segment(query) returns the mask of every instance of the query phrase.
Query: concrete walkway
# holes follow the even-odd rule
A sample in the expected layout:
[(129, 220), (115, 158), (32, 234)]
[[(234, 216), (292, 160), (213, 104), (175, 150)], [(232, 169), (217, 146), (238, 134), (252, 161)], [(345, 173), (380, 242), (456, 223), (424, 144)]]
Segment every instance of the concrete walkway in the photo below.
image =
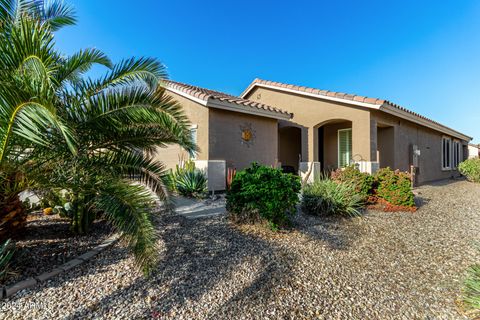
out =
[(213, 201), (208, 199), (206, 200), (201, 200), (182, 197), (175, 197), (175, 212), (178, 214), (190, 219), (201, 218), (215, 216), (219, 215), (226, 214), (225, 203), (224, 199), (220, 199)]

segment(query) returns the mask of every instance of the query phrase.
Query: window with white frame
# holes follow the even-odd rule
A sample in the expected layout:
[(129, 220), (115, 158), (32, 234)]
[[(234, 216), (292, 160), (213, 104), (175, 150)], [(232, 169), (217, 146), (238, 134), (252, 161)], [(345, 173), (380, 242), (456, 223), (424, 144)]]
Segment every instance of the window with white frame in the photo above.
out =
[(352, 129), (340, 129), (342, 130), (338, 130), (338, 167), (340, 168), (348, 166), (350, 163), (352, 155)]
[[(192, 125), (190, 129), (190, 134), (192, 142), (196, 145), (197, 145), (197, 125)], [(192, 152), (194, 151), (190, 152), (190, 157), (192, 160), (196, 160), (197, 156), (196, 152)]]
[(453, 141), (453, 160), (452, 165), (453, 163), (453, 168), (456, 169), (461, 161), (462, 161), (461, 150), (461, 145), (459, 141)]
[(451, 148), (451, 139), (446, 137), (443, 137), (442, 140), (442, 169), (447, 170), (447, 169), (451, 169), (451, 153), (452, 155)]

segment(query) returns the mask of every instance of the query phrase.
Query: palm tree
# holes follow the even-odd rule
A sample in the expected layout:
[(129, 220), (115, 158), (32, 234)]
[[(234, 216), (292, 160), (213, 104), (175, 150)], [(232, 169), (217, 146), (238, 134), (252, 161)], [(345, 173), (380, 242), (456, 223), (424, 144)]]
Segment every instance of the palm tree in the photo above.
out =
[[(52, 31), (63, 25), (73, 23), (72, 10), (61, 7), (60, 2), (55, 2), (57, 9), (52, 11), (62, 13), (61, 18), (57, 18), (36, 1), (17, 1), (17, 7), (24, 7), (22, 14), (11, 14), (12, 10), (2, 10), (9, 13), (9, 26), (2, 36), (0, 49), (0, 70), (9, 70), (11, 76), (0, 79), (0, 118), (2, 122), (0, 158), (0, 163), (14, 163), (19, 167), (28, 168), (28, 174), (36, 189), (55, 188), (67, 190), (72, 196), (72, 230), (81, 233), (88, 232), (88, 228), (96, 216), (104, 216), (128, 240), (138, 263), (147, 272), (156, 262), (156, 234), (153, 221), (158, 200), (167, 201), (168, 195), (165, 186), (165, 167), (154, 158), (157, 148), (172, 144), (178, 144), (190, 151), (196, 150), (189, 136), (189, 123), (180, 106), (166, 96), (160, 82), (167, 77), (164, 66), (154, 59), (145, 58), (124, 60), (115, 65), (101, 52), (95, 49), (84, 50), (68, 57), (61, 56), (54, 48)], [(83, 76), (95, 63), (109, 67), (109, 72), (101, 78), (92, 80)]]
[(71, 8), (58, 1), (51, 1), (47, 3), (40, 1), (28, 1), (0, 0), (0, 240), (15, 233), (24, 226), (26, 216), (26, 212), (21, 203), (18, 194), (27, 187), (26, 179), (19, 162), (19, 157), (25, 150), (33, 145), (47, 145), (48, 130), (58, 130), (64, 137), (72, 152), (75, 152), (70, 131), (62, 123), (55, 113), (55, 93), (50, 85), (58, 56), (53, 49), (53, 38), (50, 30), (74, 23), (75, 19)]

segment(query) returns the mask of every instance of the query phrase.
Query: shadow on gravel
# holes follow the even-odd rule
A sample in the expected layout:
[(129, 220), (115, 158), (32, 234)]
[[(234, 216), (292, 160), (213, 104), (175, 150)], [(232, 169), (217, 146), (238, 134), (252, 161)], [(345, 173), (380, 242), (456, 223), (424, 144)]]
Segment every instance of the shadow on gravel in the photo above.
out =
[(320, 241), (324, 243), (330, 248), (334, 250), (347, 250), (360, 235), (362, 230), (355, 223), (354, 219), (361, 219), (361, 217), (352, 218), (346, 217), (338, 217), (332, 216), (326, 217), (316, 216), (304, 214), (300, 212), (297, 216), (295, 222), (296, 226), (295, 227), (298, 231), (306, 235), (316, 241)]
[(415, 202), (415, 206), (418, 208), (420, 208), (428, 204), (430, 200), (431, 199), (426, 198), (422, 196), (421, 192), (416, 195), (414, 200)]
[[(87, 318), (90, 310), (107, 310), (130, 300), (138, 300), (139, 293), (146, 300), (149, 295), (148, 291), (160, 287), (167, 288), (159, 291), (162, 295), (153, 297), (152, 307), (142, 311), (138, 316), (144, 318), (163, 318), (171, 315), (172, 311), (180, 308), (190, 301), (197, 301), (203, 298), (205, 294), (217, 292), (215, 286), (222, 286), (236, 281), (235, 273), (245, 261), (254, 261), (258, 269), (250, 271), (258, 274), (248, 286), (223, 303), (218, 310), (212, 310), (208, 318), (215, 318), (215, 314), (220, 314), (246, 297), (260, 303), (272, 295), (273, 281), (289, 281), (291, 265), (295, 263), (296, 259), (293, 255), (273, 246), (266, 241), (255, 236), (245, 234), (235, 229), (226, 226), (225, 218), (211, 218), (190, 220), (177, 215), (176, 217), (167, 217), (159, 223), (159, 229), (166, 246), (166, 250), (158, 266), (156, 274), (150, 279), (141, 278), (128, 287), (117, 291), (97, 302), (94, 306), (71, 314), (67, 319)], [(192, 319), (196, 315), (192, 313)], [(217, 303), (221, 301), (211, 301)]]

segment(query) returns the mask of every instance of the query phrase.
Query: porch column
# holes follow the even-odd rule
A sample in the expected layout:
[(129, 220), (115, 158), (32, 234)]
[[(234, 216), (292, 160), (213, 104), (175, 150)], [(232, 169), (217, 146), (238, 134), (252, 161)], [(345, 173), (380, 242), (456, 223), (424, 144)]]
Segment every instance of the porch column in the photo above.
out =
[(359, 170), (363, 172), (373, 173), (378, 170), (379, 164), (377, 158), (377, 127), (376, 120), (371, 117), (371, 114), (368, 113), (365, 118), (359, 119), (352, 121), (352, 157)]
[[(318, 129), (314, 127), (309, 127), (302, 130), (302, 162), (300, 162), (299, 171), (299, 176), (301, 177), (302, 181), (306, 179), (309, 183), (320, 177), (321, 172), (320, 167), (321, 169), (320, 162), (318, 162)], [(306, 143), (304, 143), (303, 139), (306, 135)], [(307, 154), (303, 153), (306, 148)], [(308, 130), (308, 132), (303, 132)], [(303, 147), (306, 146), (307, 148)]]

